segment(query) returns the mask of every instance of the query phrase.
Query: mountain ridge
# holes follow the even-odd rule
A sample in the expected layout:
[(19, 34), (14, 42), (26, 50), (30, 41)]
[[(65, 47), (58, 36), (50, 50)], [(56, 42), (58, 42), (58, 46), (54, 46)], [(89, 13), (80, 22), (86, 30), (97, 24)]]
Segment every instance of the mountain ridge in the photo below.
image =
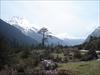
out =
[[(14, 26), (20, 30), (21, 30), (22, 33), (38, 41), (40, 44), (42, 40), (42, 35), (37, 32), (40, 31), (32, 26), (30, 26), (30, 23), (27, 23), (27, 26), (25, 26), (26, 25), (25, 23), (23, 23), (24, 22), (23, 20), (25, 20), (24, 18), (20, 18), (20, 17), (13, 17), (13, 18), (11, 18), (10, 20), (7, 21), (7, 23), (11, 24), (12, 26)], [(58, 37), (55, 36), (52, 36), (52, 38), (48, 38), (48, 41), (46, 42), (46, 44), (51, 45), (51, 44), (58, 45), (58, 44), (64, 45), (64, 43), (63, 40), (59, 39)], [(22, 24), (25, 24), (25, 25), (22, 25)], [(25, 26), (24, 28), (23, 26)], [(23, 21), (21, 22), (21, 21)], [(16, 20), (16, 21), (15, 21)], [(28, 21), (27, 21), (28, 22)], [(29, 26), (29, 27), (28, 26)]]
[(98, 27), (89, 35), (85, 41), (85, 42), (89, 42), (90, 38), (93, 37), (99, 38), (100, 36), (100, 26)]
[(33, 45), (37, 44), (37, 41), (33, 39), (32, 38), (25, 35), (17, 28), (11, 25), (0, 19), (0, 38), (4, 36), (5, 37), (12, 41), (15, 40), (16, 40), (20, 43), (19, 44), (23, 45), (22, 44), (30, 45), (35, 44)]

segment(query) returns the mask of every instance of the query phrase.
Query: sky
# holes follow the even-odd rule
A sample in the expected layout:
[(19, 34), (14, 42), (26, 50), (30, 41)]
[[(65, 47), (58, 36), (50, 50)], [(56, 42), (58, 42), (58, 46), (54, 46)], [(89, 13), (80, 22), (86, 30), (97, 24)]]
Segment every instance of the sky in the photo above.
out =
[(80, 1), (77, 0), (73, 1), (41, 1), (29, 1), (25, 0), (19, 1), (10, 1), (12, 0), (7, 1), (5, 0), (0, 2), (0, 18), (4, 20), (6, 20), (13, 16), (16, 16), (23, 17), (28, 20), (32, 25), (33, 23), (33, 27), (40, 29), (40, 28), (44, 27), (48, 28), (48, 30), (52, 32), (52, 34), (60, 38), (65, 38), (80, 39), (84, 39), (91, 33), (99, 26), (100, 26), (100, 22), (99, 24), (100, 19), (99, 18), (100, 10), (99, 5), (100, 7), (100, 1), (98, 0), (92, 1), (94, 0), (85, 1), (87, 0), (83, 1), (82, 0)]

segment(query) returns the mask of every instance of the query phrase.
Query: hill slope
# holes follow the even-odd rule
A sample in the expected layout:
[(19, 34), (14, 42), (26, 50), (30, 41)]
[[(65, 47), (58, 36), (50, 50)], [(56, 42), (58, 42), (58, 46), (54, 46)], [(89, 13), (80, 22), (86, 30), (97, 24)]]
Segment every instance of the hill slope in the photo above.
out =
[(10, 42), (16, 41), (20, 44), (24, 44), (28, 45), (37, 44), (37, 41), (33, 39), (28, 36), (24, 35), (19, 29), (13, 26), (12, 26), (9, 24), (0, 19), (0, 38), (4, 37), (10, 41), (12, 41)]
[(100, 50), (100, 27), (99, 27), (93, 31), (87, 38), (83, 45), (84, 48), (87, 49), (93, 49)]
[[(42, 37), (42, 35), (38, 33), (39, 30), (33, 27), (34, 25), (29, 23), (28, 20), (24, 19), (25, 18), (15, 17), (10, 18), (12, 19), (7, 20), (8, 23), (13, 26), (19, 29), (23, 34), (28, 36), (34, 39), (39, 43), (41, 43)], [(64, 44), (63, 40), (60, 39), (54, 36), (51, 37), (53, 38), (48, 38), (48, 42), (47, 40), (46, 44), (51, 45), (51, 44), (55, 45), (62, 44), (63, 45)]]

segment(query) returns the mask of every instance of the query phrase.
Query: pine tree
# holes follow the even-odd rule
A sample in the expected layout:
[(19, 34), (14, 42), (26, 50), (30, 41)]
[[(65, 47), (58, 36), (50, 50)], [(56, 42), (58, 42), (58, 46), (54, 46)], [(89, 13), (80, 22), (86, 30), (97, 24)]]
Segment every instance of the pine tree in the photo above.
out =
[(50, 35), (50, 33), (47, 28), (44, 27), (42, 28), (37, 32), (41, 34), (42, 34), (42, 43), (43, 49), (45, 47), (45, 43), (49, 37), (53, 37)]

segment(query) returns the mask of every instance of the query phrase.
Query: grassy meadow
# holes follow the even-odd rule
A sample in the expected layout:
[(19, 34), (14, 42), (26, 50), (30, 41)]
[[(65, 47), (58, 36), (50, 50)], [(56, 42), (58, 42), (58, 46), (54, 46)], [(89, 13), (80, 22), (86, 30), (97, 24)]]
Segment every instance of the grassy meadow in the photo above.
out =
[(80, 62), (74, 62), (62, 63), (64, 64), (60, 63), (62, 64), (59, 63), (59, 65), (58, 69), (62, 70), (60, 69), (71, 70), (73, 73), (73, 75), (100, 75), (100, 61), (98, 60), (92, 60), (94, 61)]

